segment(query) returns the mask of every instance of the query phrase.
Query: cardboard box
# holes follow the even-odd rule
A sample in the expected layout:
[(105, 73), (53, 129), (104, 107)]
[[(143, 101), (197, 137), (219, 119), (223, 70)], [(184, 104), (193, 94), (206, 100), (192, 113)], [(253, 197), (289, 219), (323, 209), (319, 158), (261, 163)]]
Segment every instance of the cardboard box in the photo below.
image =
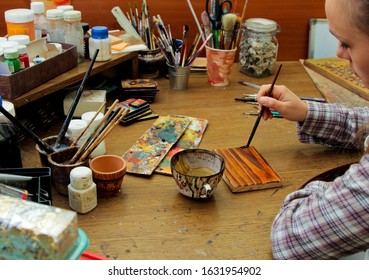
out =
[(54, 44), (47, 44), (43, 39), (35, 41), (35, 47), (32, 42), (27, 46), (30, 60), (37, 55), (47, 58), (44, 62), (35, 65), (19, 72), (9, 75), (0, 75), (0, 95), (5, 99), (12, 100), (51, 79), (77, 66), (78, 62), (77, 50), (76, 46), (69, 44), (62, 44), (63, 52), (59, 54)]
[[(82, 92), (82, 93), (76, 108), (74, 112), (73, 117), (81, 117), (83, 113), (91, 111), (98, 111), (101, 106), (106, 100), (106, 90), (86, 90)], [(67, 94), (64, 99), (63, 104), (64, 114), (67, 115), (74, 100), (76, 95), (76, 91), (72, 91)], [(101, 112), (105, 113), (105, 106)]]

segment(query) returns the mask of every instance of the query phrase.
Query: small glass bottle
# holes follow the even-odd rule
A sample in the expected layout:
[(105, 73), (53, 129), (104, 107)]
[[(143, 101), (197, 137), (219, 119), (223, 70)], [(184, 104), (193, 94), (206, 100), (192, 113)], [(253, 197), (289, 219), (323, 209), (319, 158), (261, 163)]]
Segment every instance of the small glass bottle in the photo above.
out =
[(249, 76), (256, 77), (266, 77), (271, 75), (275, 72), (279, 44), (276, 35), (280, 30), (280, 29), (276, 22), (268, 19), (260, 18), (249, 18), (243, 26), (242, 35), (240, 42), (239, 63), (241, 72)]
[[(19, 143), (19, 130), (5, 115), (0, 112), (0, 164), (0, 168), (22, 168), (22, 162), (21, 151)], [(15, 110), (14, 106), (11, 102), (7, 101), (3, 101), (0, 95), (0, 105), (9, 113), (15, 117)]]
[(34, 12), (35, 18), (34, 23), (35, 33), (35, 37), (36, 39), (40, 39), (47, 36), (47, 19), (44, 13), (45, 9), (45, 7), (44, 2), (32, 2), (30, 3), (30, 7)]
[(85, 58), (89, 58), (89, 43), (90, 35), (88, 31), (89, 31), (89, 27), (90, 28), (88, 23), (82, 23), (82, 26), (84, 34), (84, 56)]
[(47, 41), (50, 42), (64, 43), (65, 42), (64, 35), (65, 24), (64, 20), (63, 11), (61, 10), (56, 9), (46, 10), (47, 24)]
[(81, 23), (81, 12), (79, 11), (74, 10), (72, 11), (68, 11), (64, 12), (65, 30), (64, 34), (65, 38), (65, 43), (71, 44), (76, 46), (78, 55), (78, 63), (82, 63), (84, 60), (84, 34)]
[(92, 170), (89, 168), (84, 166), (80, 166), (72, 169), (70, 173), (70, 183), (68, 186), (68, 190), (69, 204), (72, 209), (79, 213), (84, 214), (89, 212), (94, 209), (97, 205), (97, 192), (96, 185), (92, 179)]
[(108, 32), (108, 28), (104, 26), (96, 26), (92, 28), (91, 33), (91, 37), (89, 40), (89, 51), (90, 59), (92, 59), (95, 54), (96, 50), (98, 49), (99, 51), (96, 58), (96, 61), (108, 61), (112, 58), (111, 49), (111, 40), (109, 37)]
[(20, 63), (18, 50), (15, 48), (8, 48), (4, 50), (4, 62), (8, 64), (9, 70), (12, 74), (17, 72), (20, 71), (21, 64)]
[(19, 54), (20, 68), (22, 70), (27, 68), (30, 67), (29, 57), (27, 53), (27, 46), (25, 45), (19, 45), (15, 48), (17, 48)]

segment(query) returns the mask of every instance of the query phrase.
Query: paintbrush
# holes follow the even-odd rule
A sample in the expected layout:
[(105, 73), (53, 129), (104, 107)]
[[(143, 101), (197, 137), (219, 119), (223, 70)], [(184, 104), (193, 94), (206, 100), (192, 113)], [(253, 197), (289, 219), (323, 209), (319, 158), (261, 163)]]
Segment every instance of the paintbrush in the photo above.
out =
[(237, 15), (233, 13), (229, 13), (224, 15), (223, 15), (221, 19), (223, 32), (223, 45), (225, 50), (230, 50), (232, 45), (232, 41), (234, 36), (234, 31), (235, 25), (237, 21)]
[(198, 20), (195, 12), (193, 8), (192, 4), (190, 0), (187, 0), (188, 5), (193, 16), (197, 26), (200, 34), (204, 42), (206, 40), (206, 36), (203, 33), (203, 31)]
[(187, 39), (189, 28), (190, 27), (186, 24), (183, 29), (183, 36), (181, 49), (180, 56), (180, 62), (179, 64), (183, 67), (186, 60), (187, 44)]
[(77, 91), (76, 95), (68, 112), (60, 132), (55, 142), (54, 147), (57, 148), (61, 145), (60, 144), (64, 138), (69, 125), (72, 118), (75, 110), (78, 104), (78, 103), (83, 91), (85, 82), (86, 82), (89, 76), (97, 56), (99, 49), (96, 49), (96, 50), (92, 59), (91, 60), (87, 70), (83, 79)]
[[(249, 0), (245, 0), (242, 13), (241, 18), (241, 23), (243, 22), (245, 18), (246, 12), (248, 1)], [(236, 41), (235, 43), (237, 47), (240, 38), (241, 32), (241, 28), (239, 28), (237, 34)]]
[(0, 112), (12, 122), (16, 127), (29, 136), (32, 140), (36, 142), (42, 150), (49, 154), (55, 152), (55, 150), (49, 145), (41, 139), (29, 129), (22, 124), (14, 117), (4, 108), (1, 105), (0, 107)]
[[(261, 119), (262, 116), (265, 110), (265, 106), (262, 106), (251, 133), (248, 141), (245, 147), (244, 145), (243, 147), (248, 148), (254, 136)], [(281, 64), (278, 69), (273, 81), (269, 90), (267, 96), (270, 96), (272, 92), (277, 79), (281, 69), (282, 65), (283, 64)]]
[[(201, 15), (201, 17), (203, 25), (206, 38), (212, 33), (211, 29), (209, 16), (206, 11), (203, 11)], [(212, 47), (212, 41), (209, 41), (209, 47)]]

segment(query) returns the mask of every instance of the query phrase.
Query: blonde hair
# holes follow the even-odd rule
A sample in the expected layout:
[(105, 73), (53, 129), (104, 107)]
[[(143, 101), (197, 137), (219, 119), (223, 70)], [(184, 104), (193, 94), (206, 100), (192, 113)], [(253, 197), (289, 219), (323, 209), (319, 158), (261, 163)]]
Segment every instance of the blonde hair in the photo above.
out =
[(348, 12), (350, 20), (354, 26), (369, 36), (369, 0), (343, 0), (343, 3)]

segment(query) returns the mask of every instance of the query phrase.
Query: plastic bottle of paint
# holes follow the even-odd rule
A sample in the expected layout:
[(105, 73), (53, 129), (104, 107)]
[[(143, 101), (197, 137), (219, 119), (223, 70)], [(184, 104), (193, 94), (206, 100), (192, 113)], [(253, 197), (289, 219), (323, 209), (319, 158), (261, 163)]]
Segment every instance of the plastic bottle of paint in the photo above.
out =
[(91, 37), (89, 40), (89, 51), (90, 59), (92, 59), (95, 54), (96, 50), (99, 49), (98, 56), (97, 54), (96, 61), (108, 61), (112, 58), (111, 49), (111, 40), (109, 37), (108, 32), (108, 28), (104, 26), (94, 26), (96, 27), (92, 27), (91, 33)]
[[(4, 115), (0, 112), (0, 168), (22, 168), (22, 164), (21, 151), (19, 143), (19, 131), (17, 127)], [(0, 95), (0, 105), (8, 112), (13, 116), (15, 116), (15, 110), (14, 106), (11, 102), (7, 101), (3, 101)]]
[(34, 12), (35, 18), (34, 23), (35, 33), (35, 37), (36, 39), (40, 39), (47, 36), (47, 19), (44, 13), (45, 9), (45, 5), (44, 2), (31, 2), (30, 7)]
[[(78, 119), (72, 119), (67, 129), (66, 135), (70, 137), (74, 140), (76, 140), (82, 131), (86, 128), (87, 124), (84, 120)], [(87, 133), (84, 133), (80, 139), (78, 141), (77, 145), (80, 147), (86, 142), (88, 135)]]
[(5, 18), (7, 29), (7, 34), (8, 36), (17, 35), (27, 35), (29, 36), (31, 41), (35, 39), (34, 18), (34, 13), (32, 10), (28, 9), (11, 9), (13, 10), (9, 10), (5, 11)]
[(65, 39), (65, 43), (71, 44), (76, 46), (78, 55), (78, 63), (82, 63), (84, 60), (84, 34), (81, 23), (81, 13), (82, 12), (73, 10), (74, 11), (68, 11), (64, 12), (65, 29), (64, 32)]
[(84, 214), (89, 212), (94, 209), (97, 205), (97, 194), (96, 185), (92, 179), (92, 171), (89, 167), (81, 166), (72, 169), (70, 173), (70, 183), (68, 186), (68, 190), (69, 204), (72, 209), (79, 213)]
[[(89, 128), (86, 132), (87, 135), (90, 136), (100, 124), (103, 119), (104, 115), (101, 113), (99, 113), (89, 127)], [(103, 155), (107, 152), (106, 151), (105, 141), (103, 140), (94, 150), (91, 154), (90, 157), (93, 158), (98, 156)], [(92, 119), (96, 113), (97, 112), (90, 111), (92, 112), (87, 112), (83, 114), (82, 113), (81, 119), (87, 123), (89, 123)]]
[(65, 24), (64, 20), (63, 11), (59, 9), (52, 9), (46, 11), (47, 23), (47, 41), (50, 42), (64, 43), (65, 41), (64, 34)]
[(20, 70), (26, 69), (26, 68), (30, 67), (29, 57), (27, 53), (27, 46), (25, 45), (20, 45), (16, 46), (17, 49), (19, 54), (19, 58), (18, 56), (20, 63)]
[(9, 69), (12, 74), (17, 72), (20, 71), (21, 64), (20, 63), (18, 50), (15, 48), (8, 48), (4, 50), (4, 61), (7, 65), (8, 64)]

